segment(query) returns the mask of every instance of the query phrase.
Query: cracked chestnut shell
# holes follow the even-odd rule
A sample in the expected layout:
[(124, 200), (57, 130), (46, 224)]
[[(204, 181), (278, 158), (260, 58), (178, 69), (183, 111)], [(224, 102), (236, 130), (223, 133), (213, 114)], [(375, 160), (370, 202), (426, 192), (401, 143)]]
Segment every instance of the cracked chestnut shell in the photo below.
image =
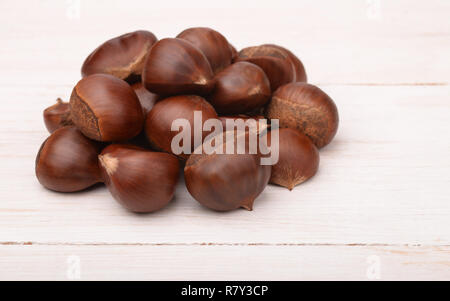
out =
[(294, 67), (291, 60), (286, 52), (280, 48), (269, 45), (258, 46), (248, 47), (241, 50), (238, 54), (236, 61), (246, 61), (257, 65), (263, 69), (267, 76), (270, 82), (271, 90), (275, 91), (279, 86), (295, 81), (295, 74)]
[(146, 88), (153, 93), (162, 95), (193, 94), (198, 94), (203, 95), (209, 93), (213, 87), (213, 72), (206, 56), (195, 46), (186, 40), (175, 38), (167, 38), (161, 40), (154, 45), (146, 59), (142, 76), (142, 81)]
[[(173, 96), (159, 101), (147, 115), (145, 125), (145, 129), (147, 137), (150, 143), (155, 149), (170, 153), (172, 153), (171, 145), (173, 137), (177, 135), (180, 131), (171, 131), (172, 122), (176, 119), (185, 119), (189, 122), (191, 130), (191, 152), (196, 147), (194, 139), (194, 111), (202, 112), (202, 128), (204, 122), (208, 119), (217, 118), (217, 114), (211, 104), (209, 103), (202, 97), (193, 95), (181, 95), (179, 96)], [(207, 131), (202, 131), (202, 140), (211, 133)], [(184, 153), (176, 155), (185, 160), (190, 154), (182, 154)]]
[(146, 56), (157, 39), (155, 35), (148, 31), (138, 30), (140, 31), (131, 32), (114, 38), (107, 41), (94, 50), (86, 59), (83, 64), (81, 71), (83, 77), (98, 73), (109, 74), (130, 82), (134, 82), (141, 79), (140, 78)]
[[(260, 165), (260, 154), (250, 154), (247, 148), (244, 154), (235, 153), (231, 154), (225, 154), (227, 142), (225, 139), (227, 131), (215, 137), (220, 137), (223, 142), (216, 145), (215, 149), (222, 148), (223, 154), (212, 153), (192, 154), (187, 161), (184, 171), (186, 186), (190, 194), (201, 204), (211, 209), (219, 211), (227, 211), (236, 209), (241, 207), (251, 211), (254, 201), (266, 187), (270, 178), (271, 170), (271, 165)], [(238, 135), (242, 135), (244, 133), (238, 132), (234, 132)]]
[(316, 86), (305, 83), (296, 82), (288, 84), (281, 87), (274, 93), (266, 109), (266, 117), (269, 119), (279, 119), (279, 126), (296, 129), (308, 136), (319, 149), (330, 143), (336, 134), (339, 122), (339, 118), (337, 108), (334, 102), (326, 93)]
[(51, 133), (64, 126), (73, 125), (70, 114), (70, 107), (68, 102), (63, 102), (61, 98), (58, 98), (56, 104), (53, 105), (45, 109), (43, 113), (44, 121), (46, 127), (50, 134)]
[(35, 167), (36, 177), (41, 184), (48, 189), (60, 192), (71, 192), (83, 190), (101, 181), (101, 175), (99, 170), (97, 157), (101, 149), (100, 144), (87, 138), (74, 126), (67, 126), (58, 129), (45, 140), (41, 146), (36, 158)]
[(274, 47), (286, 52), (287, 55), (294, 67), (294, 71), (295, 76), (294, 81), (297, 82), (307, 82), (307, 77), (305, 69), (303, 64), (299, 58), (293, 53), (289, 50), (281, 46), (273, 44), (266, 44), (263, 46), (269, 46)]
[(178, 159), (174, 156), (166, 153), (147, 151), (138, 147), (126, 145), (112, 144), (105, 148), (98, 157), (102, 176), (104, 182), (113, 196), (119, 203), (130, 211), (142, 213), (153, 212), (165, 207), (173, 198), (179, 175), (180, 168)]
[[(297, 185), (302, 183), (314, 176), (318, 170), (320, 158), (318, 149), (307, 136), (297, 130), (288, 128), (282, 128), (278, 130), (279, 140), (278, 148), (279, 156), (278, 162), (272, 166), (272, 171), (270, 179), (270, 183), (276, 184), (287, 188), (291, 190)], [(268, 144), (271, 145), (271, 139), (273, 131), (272, 131), (267, 134)]]
[(137, 95), (127, 82), (111, 75), (103, 74), (94, 74), (80, 80), (74, 88), (70, 100), (70, 108), (73, 123), (78, 127), (83, 134), (92, 139), (100, 141), (124, 141), (135, 137), (143, 129), (144, 114)]
[(231, 64), (232, 60), (232, 51), (228, 42), (226, 38), (220, 33), (210, 28), (204, 27), (197, 27), (191, 28), (185, 30), (178, 35), (177, 38), (183, 39), (188, 41), (194, 45), (201, 50), (208, 60), (211, 66), (212, 70), (215, 74), (219, 72)]
[(216, 83), (213, 92), (208, 98), (209, 101), (214, 107), (219, 114), (237, 114), (249, 112), (261, 107), (269, 101), (271, 95), (270, 84), (266, 75), (262, 69), (256, 65), (246, 62), (238, 62), (231, 65), (216, 75), (215, 79)]

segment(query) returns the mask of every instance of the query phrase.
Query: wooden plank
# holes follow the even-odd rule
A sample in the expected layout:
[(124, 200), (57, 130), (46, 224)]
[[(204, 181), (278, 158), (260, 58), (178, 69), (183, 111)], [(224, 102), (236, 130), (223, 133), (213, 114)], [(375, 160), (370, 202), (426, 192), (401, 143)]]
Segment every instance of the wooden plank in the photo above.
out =
[[(192, 1), (188, 3), (182, 0), (159, 3), (157, 8), (148, 7), (148, 0), (134, 1), (132, 6), (126, 1), (34, 1), (21, 2), (15, 1), (3, 1), (0, 5), (2, 13), (2, 25), (0, 33), (4, 41), (0, 50), (0, 64), (5, 71), (0, 74), (0, 85), (21, 86), (25, 80), (27, 87), (48, 86), (64, 84), (72, 85), (79, 79), (81, 65), (85, 57), (102, 42), (125, 32), (141, 29), (149, 29), (159, 37), (173, 37), (187, 27), (205, 25), (221, 30), (237, 48), (266, 43), (277, 43), (293, 50), (304, 62), (311, 82), (322, 83), (382, 83), (386, 84), (415, 83), (448, 84), (450, 76), (450, 41), (449, 37), (450, 27), (450, 2), (443, 0), (422, 1), (418, 0), (382, 1), (363, 1), (359, 0), (339, 1), (278, 1), (276, 6), (270, 1), (229, 1), (225, 4), (214, 1)], [(75, 3), (81, 3), (78, 9)]]
[(41, 119), (41, 112), (65, 87), (30, 89), (0, 88), (3, 99), (0, 156), (2, 167), (0, 171), (0, 242), (75, 243), (278, 243), (339, 244), (368, 243), (449, 245), (450, 189), (450, 133), (448, 127), (450, 86), (414, 86), (408, 87), (386, 86), (324, 86), (325, 91), (334, 98), (340, 110), (341, 124), (335, 141), (321, 152), (320, 170), (316, 177), (291, 191), (270, 185), (255, 202), (254, 211), (239, 210), (227, 213), (212, 212), (200, 206), (188, 193), (181, 181), (177, 190), (175, 201), (162, 211), (147, 215), (135, 215), (123, 210), (102, 186), (87, 191), (73, 194), (61, 194), (48, 191), (41, 187), (34, 176), (34, 159), (40, 144), (47, 135)]
[(0, 280), (450, 280), (450, 247), (368, 246), (237, 246), (200, 246), (196, 245), (180, 246), (125, 246), (121, 245), (103, 246), (68, 245), (64, 246), (32, 245), (0, 245)]

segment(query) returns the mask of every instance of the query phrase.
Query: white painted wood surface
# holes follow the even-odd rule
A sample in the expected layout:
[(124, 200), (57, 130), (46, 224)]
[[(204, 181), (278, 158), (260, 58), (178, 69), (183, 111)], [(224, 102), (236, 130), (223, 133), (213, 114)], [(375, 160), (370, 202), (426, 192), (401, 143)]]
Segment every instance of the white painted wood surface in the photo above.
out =
[[(0, 92), (2, 96), (0, 135), (0, 279), (69, 279), (68, 274), (70, 256), (80, 259), (81, 279), (274, 280), (329, 279), (443, 279), (450, 280), (450, 58), (450, 3), (446, 1), (287, 1), (260, 1), (212, 3), (205, 1), (166, 3), (151, 3), (147, 1), (82, 1), (77, 16), (77, 1), (1, 1), (0, 6)], [(291, 191), (270, 185), (256, 201), (253, 212), (242, 210), (226, 213), (216, 213), (203, 208), (188, 194), (181, 179), (174, 202), (162, 211), (147, 215), (134, 215), (122, 209), (102, 186), (74, 194), (53, 193), (41, 187), (34, 176), (34, 159), (40, 145), (47, 135), (42, 119), (42, 110), (59, 97), (67, 98), (79, 77), (80, 66), (86, 55), (101, 42), (124, 32), (142, 28), (151, 30), (159, 37), (174, 36), (184, 28), (199, 25), (210, 26), (223, 32), (236, 47), (273, 42), (291, 48), (304, 61), (310, 81), (324, 89), (337, 102), (341, 121), (338, 134), (332, 144), (321, 151), (321, 166), (317, 176)], [(374, 265), (379, 273), (370, 274)]]

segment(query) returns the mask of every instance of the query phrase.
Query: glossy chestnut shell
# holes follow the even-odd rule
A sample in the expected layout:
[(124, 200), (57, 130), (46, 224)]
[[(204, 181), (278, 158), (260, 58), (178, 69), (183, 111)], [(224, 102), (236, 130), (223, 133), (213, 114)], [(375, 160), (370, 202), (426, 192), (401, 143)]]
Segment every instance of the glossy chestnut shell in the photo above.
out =
[(106, 185), (113, 196), (118, 202), (130, 211), (143, 213), (156, 211), (166, 206), (174, 196), (174, 194), (179, 175), (179, 161), (175, 156), (165, 153), (147, 151), (137, 147), (126, 145), (112, 144), (105, 148), (99, 156), (100, 167), (103, 179)]
[(46, 127), (49, 132), (52, 133), (58, 129), (64, 126), (73, 125), (70, 114), (70, 108), (69, 103), (61, 101), (63, 100), (58, 97), (57, 103), (45, 109), (43, 113), (44, 121)]
[(101, 181), (101, 176), (98, 164), (97, 157), (101, 149), (100, 144), (87, 138), (74, 126), (68, 126), (58, 129), (47, 138), (43, 143), (37, 155), (35, 163), (35, 169), (36, 175), (40, 183), (48, 189), (60, 192), (71, 192), (83, 190)]
[[(242, 154), (229, 154), (225, 153), (226, 146), (228, 142), (223, 139), (224, 143), (215, 146), (218, 148), (223, 148), (223, 154), (212, 153), (192, 154), (187, 161), (184, 171), (186, 186), (191, 195), (201, 204), (211, 209), (219, 211), (227, 211), (236, 209), (240, 207), (244, 208), (248, 210), (252, 210), (254, 200), (259, 196), (266, 186), (269, 180), (271, 172), (271, 165), (260, 165), (260, 155), (256, 154), (252, 154), (247, 151)], [(222, 138), (226, 138), (226, 132), (220, 135)], [(237, 135), (242, 134), (235, 132)]]
[(72, 120), (84, 135), (92, 139), (100, 141), (124, 141), (135, 137), (143, 129), (144, 114), (137, 95), (128, 83), (116, 77), (105, 74), (94, 74), (80, 80), (74, 88), (70, 100), (70, 107)]
[(261, 107), (269, 101), (271, 95), (270, 84), (266, 75), (262, 69), (256, 65), (246, 62), (238, 62), (229, 66), (215, 76), (216, 83), (213, 92), (208, 98), (209, 101), (214, 107), (219, 114), (237, 114), (249, 112)]
[(211, 66), (212, 72), (216, 74), (231, 64), (233, 54), (227, 39), (220, 33), (210, 28), (204, 27), (196, 27), (187, 29), (180, 33), (177, 37), (188, 41), (201, 50), (208, 60)]
[(175, 38), (167, 38), (161, 40), (154, 45), (146, 59), (142, 76), (142, 81), (146, 88), (153, 93), (162, 95), (193, 94), (198, 94), (203, 95), (209, 93), (213, 87), (213, 72), (206, 56), (195, 46), (186, 40)]
[(262, 45), (260, 46), (248, 47), (241, 50), (238, 55), (235, 61), (246, 61), (257, 65), (263, 69), (267, 76), (270, 82), (271, 90), (275, 91), (279, 86), (295, 81), (295, 74), (294, 67), (287, 53), (279, 48), (268, 45)]
[[(192, 95), (181, 95), (170, 97), (157, 102), (151, 111), (147, 114), (145, 125), (145, 131), (150, 143), (155, 149), (164, 151), (172, 154), (171, 144), (173, 137), (179, 133), (179, 131), (171, 131), (172, 122), (179, 118), (188, 120), (191, 128), (191, 151), (193, 151), (196, 146), (194, 140), (194, 111), (198, 111), (202, 113), (202, 124), (208, 119), (217, 118), (217, 114), (211, 104), (209, 104), (203, 97)], [(211, 133), (206, 131), (202, 131), (202, 140)], [(179, 154), (178, 157), (185, 159), (190, 155), (188, 154)]]
[(114, 38), (107, 41), (94, 50), (86, 59), (83, 64), (81, 71), (83, 77), (98, 73), (109, 74), (128, 81), (133, 82), (140, 80), (145, 59), (150, 49), (157, 40), (154, 34), (148, 31), (138, 30), (140, 31), (131, 32)]
[[(316, 147), (307, 136), (295, 129), (286, 128), (282, 128), (278, 130), (279, 141), (278, 145), (279, 159), (277, 163), (272, 166), (272, 171), (270, 181), (270, 183), (276, 184), (292, 190), (295, 186), (304, 182), (316, 174), (319, 166), (319, 153)], [(268, 133), (268, 144), (271, 145), (271, 139), (273, 131)]]
[(154, 105), (160, 98), (160, 96), (151, 92), (147, 90), (141, 82), (139, 82), (132, 85), (131, 86), (136, 94), (142, 107), (145, 116), (151, 109), (152, 109)]
[(339, 122), (339, 118), (337, 108), (334, 102), (326, 93), (316, 86), (305, 83), (296, 82), (288, 84), (281, 87), (274, 93), (266, 109), (266, 117), (269, 119), (279, 119), (280, 127), (284, 127), (296, 129), (308, 136), (319, 149), (330, 143), (336, 134)]
[(299, 58), (293, 53), (289, 50), (281, 46), (273, 44), (266, 44), (263, 46), (269, 46), (277, 48), (285, 52), (290, 60), (294, 67), (295, 75), (294, 81), (297, 82), (307, 82), (307, 77), (305, 69), (303, 64)]

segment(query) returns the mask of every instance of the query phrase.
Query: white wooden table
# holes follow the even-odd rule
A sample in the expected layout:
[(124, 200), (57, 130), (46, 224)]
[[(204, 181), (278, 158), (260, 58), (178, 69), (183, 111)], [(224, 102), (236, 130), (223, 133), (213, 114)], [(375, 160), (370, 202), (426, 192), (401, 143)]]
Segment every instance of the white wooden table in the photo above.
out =
[[(47, 1), (0, 1), (0, 93), (1, 97), (0, 158), (0, 280), (75, 279), (210, 280), (411, 279), (450, 279), (450, 1), (363, 1), (226, 1), (221, 4), (211, 1)], [(341, 121), (338, 133), (333, 143), (321, 151), (320, 170), (316, 177), (291, 191), (270, 185), (255, 202), (254, 211), (239, 210), (227, 213), (216, 213), (203, 208), (190, 196), (181, 180), (176, 192), (176, 199), (164, 210), (150, 215), (134, 215), (122, 209), (102, 186), (84, 192), (69, 194), (53, 193), (40, 186), (34, 175), (34, 161), (38, 148), (47, 135), (42, 118), (42, 110), (53, 103), (57, 97), (68, 98), (72, 88), (80, 77), (80, 67), (85, 57), (101, 42), (122, 33), (139, 29), (151, 29), (159, 38), (173, 36), (190, 26), (209, 26), (222, 32), (237, 48), (270, 42), (289, 47), (303, 60), (311, 83), (317, 84), (329, 94), (338, 105)]]

